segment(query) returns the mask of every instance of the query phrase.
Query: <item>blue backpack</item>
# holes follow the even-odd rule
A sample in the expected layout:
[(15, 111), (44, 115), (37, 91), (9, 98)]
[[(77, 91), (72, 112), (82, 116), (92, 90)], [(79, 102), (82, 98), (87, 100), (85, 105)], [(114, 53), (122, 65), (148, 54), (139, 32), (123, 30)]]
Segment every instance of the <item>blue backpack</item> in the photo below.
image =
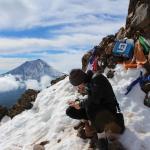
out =
[(134, 44), (126, 42), (127, 41), (123, 42), (125, 41), (117, 41), (115, 44), (114, 48), (113, 49), (113, 54), (116, 56), (128, 58), (132, 58), (133, 56), (133, 52)]

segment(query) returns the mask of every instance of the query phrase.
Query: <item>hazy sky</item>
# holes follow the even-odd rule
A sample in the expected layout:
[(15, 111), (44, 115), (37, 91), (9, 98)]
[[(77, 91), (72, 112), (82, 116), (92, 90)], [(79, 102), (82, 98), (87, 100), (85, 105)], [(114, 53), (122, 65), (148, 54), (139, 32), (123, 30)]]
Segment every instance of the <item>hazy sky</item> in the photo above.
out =
[(61, 71), (66, 72), (72, 68), (81, 66), (81, 58), (85, 52), (100, 42), (101, 38), (109, 34), (113, 34), (122, 26), (124, 26), (126, 18), (129, 0), (0, 0), (0, 19), (1, 17), (0, 26), (0, 73), (5, 72), (14, 68), (27, 60), (33, 60), (39, 58), (45, 60), (49, 64)]

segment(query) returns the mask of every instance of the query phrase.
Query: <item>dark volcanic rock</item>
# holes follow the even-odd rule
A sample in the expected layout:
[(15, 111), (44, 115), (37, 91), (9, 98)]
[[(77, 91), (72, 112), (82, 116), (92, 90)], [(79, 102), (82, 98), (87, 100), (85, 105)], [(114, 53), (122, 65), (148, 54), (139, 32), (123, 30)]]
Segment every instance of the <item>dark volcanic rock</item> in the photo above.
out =
[(0, 106), (0, 121), (3, 117), (4, 116), (8, 114), (8, 111), (6, 107), (4, 107)]
[(136, 32), (139, 31), (142, 35), (148, 39), (150, 39), (150, 0), (130, 0), (129, 8), (128, 10), (128, 14), (127, 18), (126, 23), (127, 36), (129, 37), (133, 37)]
[(83, 55), (82, 60), (82, 69), (85, 73), (89, 59), (90, 58), (92, 54), (91, 49), (90, 51)]
[[(109, 35), (105, 37), (104, 37), (98, 46), (96, 46), (91, 50), (85, 54), (82, 58), (82, 70), (85, 71), (86, 71), (87, 66), (89, 61), (89, 58), (93, 55), (92, 52), (93, 50), (94, 52), (96, 55), (97, 56), (101, 57), (99, 58), (102, 63), (104, 64), (102, 69), (101, 67), (100, 70), (103, 70), (100, 72), (104, 72), (102, 71), (104, 70), (106, 66), (109, 66), (107, 65), (111, 63), (109, 63), (110, 61), (110, 57), (112, 60), (112, 50), (114, 46), (116, 36), (114, 35)], [(108, 65), (110, 66), (112, 65)]]
[(37, 91), (29, 89), (29, 90), (26, 91), (21, 97), (16, 104), (12, 106), (12, 107), (8, 109), (4, 107), (1, 107), (0, 105), (0, 120), (6, 115), (7, 115), (12, 118), (17, 115), (21, 113), (22, 112), (27, 109), (31, 109), (33, 105), (32, 102), (35, 101), (36, 98), (38, 93), (40, 92), (38, 91)]
[(66, 78), (67, 75), (62, 75), (64, 76), (59, 77), (54, 80), (51, 81), (51, 85), (53, 85), (62, 80), (65, 78)]
[(124, 39), (126, 35), (126, 31), (124, 27), (123, 28), (122, 26), (116, 34), (116, 39), (114, 40), (119, 40)]
[(40, 92), (38, 91), (37, 91), (29, 89), (30, 90), (28, 90), (25, 92), (14, 106), (8, 110), (8, 116), (12, 117), (11, 118), (17, 115), (18, 114), (19, 114), (23, 111), (27, 109), (31, 109), (33, 105), (31, 102), (35, 101), (36, 98), (38, 93)]

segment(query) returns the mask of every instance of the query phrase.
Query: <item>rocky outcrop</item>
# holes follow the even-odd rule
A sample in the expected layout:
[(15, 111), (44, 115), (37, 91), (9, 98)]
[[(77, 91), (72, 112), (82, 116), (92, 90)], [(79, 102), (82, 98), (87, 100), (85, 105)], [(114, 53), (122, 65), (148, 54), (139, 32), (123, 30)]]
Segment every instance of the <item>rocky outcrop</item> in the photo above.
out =
[(50, 142), (48, 141), (44, 141), (39, 144), (35, 144), (33, 148), (33, 150), (45, 150), (45, 147), (44, 146)]
[[(150, 0), (130, 0), (126, 22), (126, 26), (125, 27), (121, 27), (118, 32), (114, 35), (110, 35), (106, 37), (104, 37), (97, 47), (98, 47), (96, 51), (100, 58), (98, 59), (104, 64), (102, 69), (100, 70), (103, 71), (107, 65), (108, 68), (114, 68), (117, 62), (122, 62), (127, 59), (125, 59), (120, 57), (116, 57), (112, 55), (112, 51), (116, 40), (121, 40), (125, 38), (125, 37), (133, 39), (135, 42), (138, 38), (140, 34), (150, 42)], [(91, 50), (85, 54), (82, 58), (82, 67), (83, 71), (85, 71), (90, 58), (93, 54), (92, 55), (92, 50)], [(144, 66), (149, 74), (150, 72), (150, 53), (147, 59), (148, 59), (148, 61)], [(93, 47), (93, 51), (95, 50)]]
[(25, 110), (31, 109), (33, 105), (32, 102), (35, 101), (36, 98), (38, 93), (40, 92), (38, 91), (37, 91), (29, 89), (29, 90), (26, 91), (21, 97), (16, 104), (12, 106), (12, 107), (8, 109), (5, 107), (0, 106), (0, 120), (6, 115), (12, 118), (18, 114), (19, 114)]
[(87, 67), (88, 61), (90, 57), (92, 54), (92, 50), (90, 51), (85, 54), (84, 55), (82, 58), (82, 69), (85, 73)]
[[(96, 46), (91, 50), (85, 54), (82, 58), (82, 70), (85, 71), (86, 71), (87, 65), (89, 61), (89, 59), (93, 54), (94, 51), (95, 54), (94, 55), (99, 56), (99, 61), (100, 59), (103, 64), (103, 68), (100, 68), (102, 73), (106, 66), (107, 66), (111, 68), (115, 68), (114, 67), (113, 65), (115, 62), (112, 61), (114, 60), (112, 56), (112, 50), (114, 46), (115, 42), (116, 35), (109, 35), (105, 37), (104, 37), (101, 42), (100, 42), (98, 46)], [(111, 63), (113, 62), (113, 64)]]
[(3, 117), (4, 116), (8, 114), (8, 111), (6, 107), (4, 107), (0, 106), (0, 121)]
[(38, 91), (37, 91), (29, 89), (30, 90), (28, 90), (25, 92), (14, 106), (8, 110), (8, 116), (10, 116), (12, 118), (18, 114), (25, 110), (31, 109), (33, 105), (32, 102), (35, 101), (36, 98), (38, 93), (40, 92)]
[(57, 78), (51, 81), (51, 85), (53, 85), (67, 77), (67, 75), (63, 75), (63, 76)]
[(141, 33), (144, 37), (150, 40), (150, 1), (148, 0), (130, 0), (129, 8), (128, 10), (128, 14), (127, 18), (126, 23), (127, 36), (129, 37), (133, 37), (136, 33), (137, 31)]

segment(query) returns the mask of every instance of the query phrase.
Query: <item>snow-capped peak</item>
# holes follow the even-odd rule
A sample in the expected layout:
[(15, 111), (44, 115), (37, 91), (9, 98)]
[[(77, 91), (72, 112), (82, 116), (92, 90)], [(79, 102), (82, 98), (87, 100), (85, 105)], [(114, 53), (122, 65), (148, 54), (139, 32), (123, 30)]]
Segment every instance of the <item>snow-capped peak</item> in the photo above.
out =
[(56, 78), (63, 75), (64, 74), (60, 72), (55, 69), (51, 66), (47, 64), (47, 63), (40, 59), (36, 59), (38, 60), (28, 61), (27, 61), (18, 67), (2, 75), (11, 74), (16, 76), (20, 76), (23, 80), (34, 79), (39, 81), (40, 80), (42, 76), (47, 75), (51, 77), (52, 78)]

